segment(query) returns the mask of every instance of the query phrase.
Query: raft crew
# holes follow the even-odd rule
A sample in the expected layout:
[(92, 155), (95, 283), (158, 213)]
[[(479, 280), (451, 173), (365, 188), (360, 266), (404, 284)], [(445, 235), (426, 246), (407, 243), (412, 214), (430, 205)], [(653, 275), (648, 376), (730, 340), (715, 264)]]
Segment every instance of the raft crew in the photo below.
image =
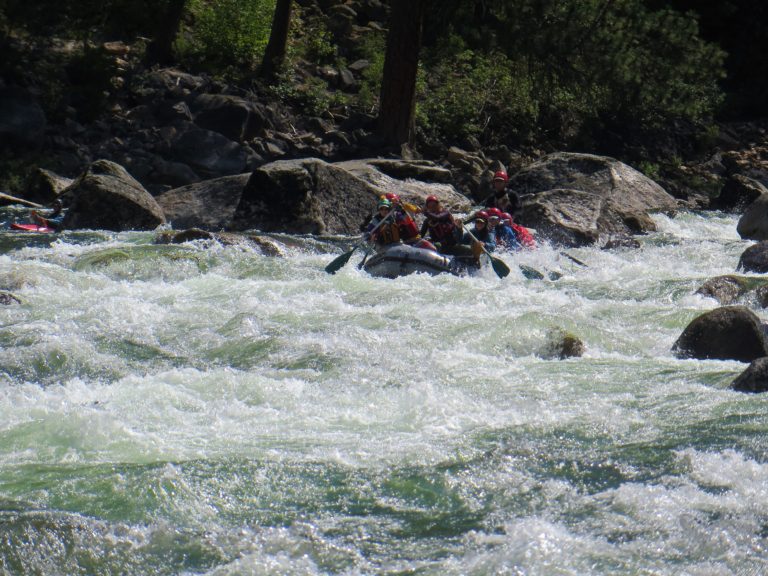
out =
[(451, 255), (479, 266), (480, 256), (483, 252), (492, 252), (497, 248), (507, 250), (516, 250), (535, 247), (535, 242), (529, 231), (515, 223), (512, 215), (495, 206), (481, 210), (470, 216), (468, 220), (473, 223), (471, 230), (464, 229), (464, 224), (441, 206), (440, 200), (434, 195), (427, 196), (423, 210), (424, 220), (419, 231), (410, 211), (419, 211), (419, 208), (402, 203), (397, 194), (389, 193), (379, 198), (376, 215), (372, 218), (364, 234), (366, 240), (374, 243), (379, 252), (393, 244), (404, 243), (419, 248), (437, 251), (446, 255)]

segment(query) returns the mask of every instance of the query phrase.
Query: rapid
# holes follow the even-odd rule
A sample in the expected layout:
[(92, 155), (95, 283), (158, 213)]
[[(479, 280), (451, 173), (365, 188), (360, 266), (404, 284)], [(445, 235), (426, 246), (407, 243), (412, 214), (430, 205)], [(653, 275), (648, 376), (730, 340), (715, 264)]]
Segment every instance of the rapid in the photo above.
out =
[[(0, 307), (0, 573), (5, 574), (202, 574), (645, 575), (746, 576), (768, 574), (768, 397), (730, 392), (729, 383), (747, 366), (739, 362), (679, 360), (669, 350), (689, 321), (718, 304), (694, 292), (707, 278), (733, 272), (747, 244), (735, 233), (736, 217), (719, 213), (682, 213), (675, 218), (656, 216), (657, 231), (641, 238), (639, 250), (568, 249), (588, 267), (577, 266), (554, 248), (503, 257), (513, 272), (501, 280), (489, 268), (476, 277), (414, 275), (394, 280), (376, 279), (357, 269), (359, 253), (335, 276), (323, 268), (354, 241), (281, 237), (286, 257), (269, 257), (252, 250), (200, 241), (182, 245), (154, 245), (154, 233), (69, 232), (46, 236), (0, 230), (0, 286), (22, 302)], [(553, 329), (570, 331), (585, 343), (584, 356), (560, 361), (545, 354)], [(563, 274), (560, 279), (527, 280), (516, 265)], [(0, 210), (2, 228), (24, 211)]]

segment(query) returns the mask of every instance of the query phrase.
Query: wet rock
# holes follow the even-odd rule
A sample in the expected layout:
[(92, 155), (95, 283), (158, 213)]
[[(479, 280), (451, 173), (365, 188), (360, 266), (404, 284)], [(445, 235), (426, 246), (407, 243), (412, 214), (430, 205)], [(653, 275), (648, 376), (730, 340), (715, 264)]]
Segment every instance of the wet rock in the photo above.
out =
[(711, 208), (738, 213), (743, 213), (747, 208), (751, 204), (762, 195), (768, 195), (768, 188), (759, 182), (751, 178), (738, 174), (731, 176), (727, 179), (719, 196), (711, 201)]
[(212, 240), (215, 238), (214, 234), (208, 231), (194, 228), (193, 228), (177, 232), (172, 230), (163, 230), (156, 236), (155, 241), (156, 244), (179, 244), (199, 240)]
[(583, 356), (585, 349), (584, 343), (575, 335), (560, 328), (556, 328), (547, 333), (547, 342), (540, 354), (541, 357), (547, 359), (564, 359)]
[(246, 185), (250, 177), (250, 173), (245, 173), (200, 182), (174, 189), (163, 193), (157, 196), (156, 200), (162, 209), (168, 222), (175, 228), (197, 228), (216, 231), (229, 228)]
[(51, 171), (41, 168), (37, 168), (31, 173), (26, 182), (25, 187), (24, 197), (28, 200), (42, 204), (48, 204), (54, 201), (68, 186), (72, 184), (73, 179), (63, 177), (58, 175)]
[(9, 292), (0, 291), (0, 305), (22, 304), (21, 302), (16, 296)]
[(741, 255), (737, 268), (746, 272), (768, 273), (768, 241), (764, 241), (748, 247)]
[(747, 369), (732, 382), (731, 388), (736, 391), (752, 393), (757, 393), (768, 392), (768, 357), (760, 357), (751, 362)]
[(522, 195), (523, 210), (520, 220), (522, 224), (536, 229), (555, 242), (572, 246), (595, 243), (603, 236), (620, 236), (653, 230), (653, 222), (649, 214), (655, 212), (675, 213), (677, 206), (676, 200), (657, 184), (638, 171), (615, 159), (587, 154), (555, 153), (544, 157), (511, 177), (509, 187)]
[(734, 360), (749, 362), (757, 358), (768, 355), (768, 341), (763, 327), (758, 317), (745, 306), (728, 306), (713, 310), (694, 319), (685, 329), (673, 346), (672, 350), (680, 358)]
[(747, 284), (745, 280), (736, 276), (730, 275), (723, 275), (707, 280), (695, 293), (716, 299), (721, 305), (727, 305), (734, 302), (747, 291)]
[(768, 240), (768, 194), (763, 194), (748, 206), (738, 222), (737, 227), (737, 231), (741, 238), (755, 240)]
[(151, 230), (164, 223), (165, 219), (162, 210), (153, 197), (121, 165), (105, 160), (98, 160), (67, 189), (67, 196), (71, 196), (72, 202), (63, 222), (63, 227), (67, 229), (101, 229), (117, 231), (130, 230)]
[(371, 207), (378, 197), (378, 189), (346, 170), (318, 159), (305, 159), (276, 161), (262, 166), (253, 172), (246, 186), (233, 219), (232, 229), (237, 230), (255, 229), (293, 233), (332, 234), (357, 234), (360, 223), (370, 214)]

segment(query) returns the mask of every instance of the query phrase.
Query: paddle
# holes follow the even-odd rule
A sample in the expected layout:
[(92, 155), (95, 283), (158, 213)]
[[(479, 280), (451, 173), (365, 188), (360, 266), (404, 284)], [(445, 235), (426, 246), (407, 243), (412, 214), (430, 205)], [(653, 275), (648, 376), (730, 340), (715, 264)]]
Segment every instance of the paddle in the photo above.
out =
[[(496, 273), (499, 278), (503, 278), (510, 274), (510, 268), (500, 259), (495, 257), (490, 254), (481, 242), (482, 249), (485, 254), (490, 258), (494, 272)], [(479, 242), (477, 239), (467, 227), (465, 230), (474, 241)]]
[(564, 256), (570, 260), (578, 265), (586, 268), (589, 266), (585, 263), (567, 253), (561, 250), (560, 254)]
[[(330, 274), (334, 274), (344, 266), (349, 260), (355, 251), (367, 242), (364, 240), (354, 246), (352, 249), (336, 258), (325, 267), (325, 271)], [(392, 210), (369, 232), (370, 236), (391, 217), (396, 212)]]

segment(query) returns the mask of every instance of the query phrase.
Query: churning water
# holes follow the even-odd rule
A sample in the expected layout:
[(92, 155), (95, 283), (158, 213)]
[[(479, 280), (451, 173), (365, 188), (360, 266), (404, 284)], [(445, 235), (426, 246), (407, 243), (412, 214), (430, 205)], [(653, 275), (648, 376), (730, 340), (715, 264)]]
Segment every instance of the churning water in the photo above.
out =
[[(395, 280), (375, 279), (356, 269), (357, 255), (334, 277), (322, 270), (342, 248), (315, 240), (291, 242), (284, 258), (271, 258), (247, 249), (200, 243), (153, 246), (153, 233), (66, 233), (54, 237), (0, 231), (0, 288), (14, 293), (22, 303), (0, 307), (0, 569), (3, 574), (286, 574), (755, 575), (768, 573), (768, 397), (730, 392), (727, 386), (746, 366), (737, 362), (677, 360), (669, 349), (688, 322), (717, 303), (693, 293), (708, 278), (733, 271), (746, 244), (737, 237), (734, 216), (685, 213), (674, 219), (657, 217), (659, 231), (641, 239), (642, 248), (623, 251), (569, 250), (589, 268), (579, 267), (552, 248), (505, 258), (514, 271), (502, 281), (489, 270), (474, 278), (412, 276)], [(545, 354), (553, 327), (569, 331), (585, 342), (584, 357), (558, 361)], [(518, 270), (519, 262), (564, 275), (558, 280), (526, 280)], [(5, 222), (22, 214), (5, 209), (0, 217)]]

